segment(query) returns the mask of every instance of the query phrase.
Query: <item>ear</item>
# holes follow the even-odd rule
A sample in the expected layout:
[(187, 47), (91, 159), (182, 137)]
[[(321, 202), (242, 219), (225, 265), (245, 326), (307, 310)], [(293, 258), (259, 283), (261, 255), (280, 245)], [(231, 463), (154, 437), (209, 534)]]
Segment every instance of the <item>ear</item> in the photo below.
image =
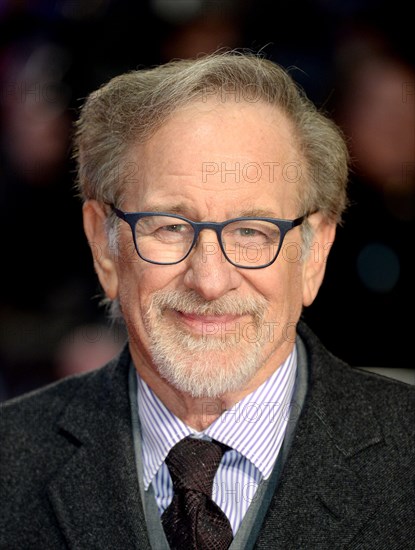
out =
[(109, 299), (114, 300), (118, 295), (118, 277), (114, 255), (110, 248), (105, 224), (107, 216), (102, 207), (96, 200), (87, 200), (83, 206), (83, 221), (84, 229), (93, 257), (95, 270), (97, 274), (102, 287), (106, 295)]
[(326, 265), (327, 258), (335, 238), (336, 226), (335, 222), (330, 221), (323, 217), (321, 213), (318, 212), (309, 217), (309, 222), (313, 229), (313, 236), (311, 245), (306, 258), (303, 264), (303, 306), (310, 306), (314, 300), (323, 281)]

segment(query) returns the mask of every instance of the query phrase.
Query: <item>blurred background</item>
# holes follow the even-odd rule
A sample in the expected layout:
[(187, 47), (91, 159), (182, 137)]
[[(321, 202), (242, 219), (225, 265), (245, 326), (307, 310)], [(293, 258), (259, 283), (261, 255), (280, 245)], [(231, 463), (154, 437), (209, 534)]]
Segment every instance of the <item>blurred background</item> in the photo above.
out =
[(393, 372), (415, 384), (414, 362), (411, 358), (414, 296), (415, 144), (415, 64), (413, 43), (413, 17), (403, 1), (345, 0), (314, 0), (280, 3), (269, 0), (51, 0), (0, 0), (0, 205), (2, 281), (0, 293), (0, 401), (72, 374), (97, 368), (116, 354), (126, 340), (123, 328), (110, 326), (99, 303), (100, 292), (81, 223), (81, 204), (73, 189), (75, 173), (71, 155), (71, 128), (86, 95), (112, 77), (126, 70), (152, 66), (176, 57), (191, 57), (220, 48), (249, 48), (288, 68), (310, 98), (340, 124), (347, 136), (353, 160), (350, 188), (351, 203), (328, 260), (326, 279), (315, 303), (304, 311), (304, 317), (330, 350), (356, 367)]

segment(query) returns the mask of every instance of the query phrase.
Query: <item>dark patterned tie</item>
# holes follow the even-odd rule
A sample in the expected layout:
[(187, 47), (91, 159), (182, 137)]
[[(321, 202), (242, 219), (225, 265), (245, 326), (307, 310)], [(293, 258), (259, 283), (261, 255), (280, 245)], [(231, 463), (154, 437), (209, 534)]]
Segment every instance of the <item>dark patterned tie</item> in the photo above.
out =
[(169, 543), (172, 549), (189, 550), (226, 550), (232, 542), (233, 534), (229, 521), (224, 513), (211, 498), (214, 477), (224, 452), (229, 448), (216, 441), (208, 441), (187, 437), (175, 445), (167, 456), (166, 461), (173, 483), (174, 495), (171, 503), (161, 516), (162, 523)]

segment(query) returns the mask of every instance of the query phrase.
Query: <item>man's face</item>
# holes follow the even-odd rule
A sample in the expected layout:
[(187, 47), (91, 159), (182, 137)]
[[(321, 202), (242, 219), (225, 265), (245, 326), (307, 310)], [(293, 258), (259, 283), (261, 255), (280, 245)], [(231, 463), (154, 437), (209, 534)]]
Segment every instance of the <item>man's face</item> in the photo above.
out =
[[(118, 295), (129, 334), (131, 351), (136, 368), (146, 380), (162, 380), (177, 391), (199, 397), (213, 397), (257, 386), (276, 370), (292, 349), (296, 325), (304, 303), (310, 303), (315, 295), (306, 281), (305, 268), (311, 261), (302, 262), (300, 228), (295, 228), (288, 234), (277, 260), (267, 268), (250, 270), (235, 267), (226, 260), (220, 251), (215, 233), (210, 230), (202, 230), (196, 247), (184, 261), (176, 265), (154, 265), (140, 259), (133, 250), (132, 232), (126, 223), (120, 221), (119, 250), (114, 263), (111, 284), (103, 285), (111, 299)], [(118, 206), (126, 211), (160, 211), (182, 215), (194, 221), (223, 221), (241, 216), (262, 216), (291, 219), (303, 214), (296, 206), (299, 178), (304, 166), (294, 146), (290, 124), (278, 111), (262, 103), (210, 102), (196, 103), (177, 113), (144, 145), (132, 147), (124, 169), (129, 175), (125, 200)]]

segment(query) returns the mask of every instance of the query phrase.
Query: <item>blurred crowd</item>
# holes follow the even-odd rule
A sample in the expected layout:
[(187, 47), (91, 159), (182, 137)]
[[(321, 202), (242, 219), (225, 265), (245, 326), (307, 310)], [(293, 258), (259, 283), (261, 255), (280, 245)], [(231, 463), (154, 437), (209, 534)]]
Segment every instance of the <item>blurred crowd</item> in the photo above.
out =
[(311, 0), (279, 5), (269, 0), (144, 0), (138, 3), (125, 0), (3, 0), (0, 4), (0, 218), (2, 241), (2, 279), (0, 302), (0, 401), (74, 373), (96, 368), (115, 355), (126, 339), (122, 327), (110, 325), (100, 304), (100, 292), (82, 227), (81, 204), (74, 190), (75, 169), (71, 154), (73, 123), (85, 96), (110, 78), (126, 70), (149, 66), (178, 57), (188, 57), (222, 48), (249, 48), (287, 67), (312, 100), (337, 120), (347, 136), (353, 161), (350, 188), (351, 203), (328, 260), (326, 278), (316, 302), (304, 312), (305, 319), (332, 351), (355, 366), (412, 368), (410, 354), (413, 299), (412, 283), (415, 273), (412, 259), (415, 212), (415, 61), (411, 41), (411, 16), (405, 4), (366, 0), (340, 1)]

